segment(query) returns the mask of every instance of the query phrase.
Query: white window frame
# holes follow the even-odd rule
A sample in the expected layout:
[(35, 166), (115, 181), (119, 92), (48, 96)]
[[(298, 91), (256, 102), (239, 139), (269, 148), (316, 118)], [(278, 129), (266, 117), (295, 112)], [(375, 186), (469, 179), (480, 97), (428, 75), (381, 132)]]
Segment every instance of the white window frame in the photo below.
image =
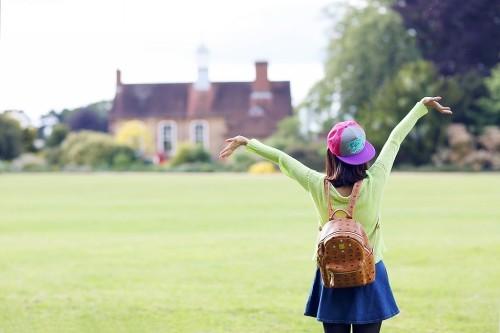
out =
[(203, 127), (203, 147), (208, 150), (209, 144), (209, 124), (207, 120), (199, 119), (195, 119), (197, 120), (192, 120), (190, 123), (190, 139), (193, 144), (196, 144), (196, 136), (195, 129), (197, 125), (202, 125)]
[(164, 151), (164, 127), (168, 125), (171, 126), (172, 130), (171, 129), (172, 135), (172, 148), (169, 156), (173, 156), (176, 152), (177, 146), (177, 125), (175, 121), (169, 120), (163, 120), (165, 121), (160, 121), (157, 126), (157, 150), (162, 153), (166, 154), (168, 153)]
[(248, 113), (250, 117), (263, 117), (265, 113), (265, 112), (264, 108), (258, 105), (254, 105), (249, 108)]

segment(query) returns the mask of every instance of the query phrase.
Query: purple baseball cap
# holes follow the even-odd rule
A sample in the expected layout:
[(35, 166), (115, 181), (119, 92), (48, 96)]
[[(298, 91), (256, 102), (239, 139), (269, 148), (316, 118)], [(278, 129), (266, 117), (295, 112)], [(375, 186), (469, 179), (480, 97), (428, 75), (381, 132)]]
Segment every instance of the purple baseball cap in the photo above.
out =
[(365, 132), (359, 124), (353, 120), (349, 120), (335, 124), (328, 134), (327, 139), (327, 144), (329, 151), (345, 163), (353, 165), (359, 165), (369, 161), (375, 156), (375, 149), (371, 143), (366, 140)]

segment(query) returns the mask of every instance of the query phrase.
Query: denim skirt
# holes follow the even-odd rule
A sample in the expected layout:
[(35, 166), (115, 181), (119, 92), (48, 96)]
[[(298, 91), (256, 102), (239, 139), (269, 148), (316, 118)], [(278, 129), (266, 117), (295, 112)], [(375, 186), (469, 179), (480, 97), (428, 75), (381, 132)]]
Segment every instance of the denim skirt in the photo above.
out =
[(365, 286), (344, 288), (325, 288), (322, 281), (319, 268), (317, 268), (305, 309), (304, 315), (314, 317), (319, 321), (329, 323), (360, 324), (379, 322), (394, 316), (400, 312), (396, 303), (390, 286), (387, 271), (381, 259), (375, 266), (375, 281)]

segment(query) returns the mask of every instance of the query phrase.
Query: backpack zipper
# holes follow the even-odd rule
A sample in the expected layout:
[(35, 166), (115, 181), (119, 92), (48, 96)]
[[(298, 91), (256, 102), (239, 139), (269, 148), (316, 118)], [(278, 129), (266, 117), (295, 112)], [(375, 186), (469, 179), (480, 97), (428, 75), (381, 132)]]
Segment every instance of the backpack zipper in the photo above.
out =
[[(359, 237), (356, 237), (356, 240), (360, 241), (357, 239), (360, 238), (358, 235), (357, 233), (346, 231), (339, 231), (330, 234), (326, 237), (321, 240), (320, 241), (319, 243), (325, 242), (328, 239), (333, 238), (335, 234), (341, 233), (345, 233), (352, 234), (357, 236)], [(373, 249), (371, 249), (363, 245), (361, 246), (366, 249), (368, 252), (372, 253), (373, 251)]]

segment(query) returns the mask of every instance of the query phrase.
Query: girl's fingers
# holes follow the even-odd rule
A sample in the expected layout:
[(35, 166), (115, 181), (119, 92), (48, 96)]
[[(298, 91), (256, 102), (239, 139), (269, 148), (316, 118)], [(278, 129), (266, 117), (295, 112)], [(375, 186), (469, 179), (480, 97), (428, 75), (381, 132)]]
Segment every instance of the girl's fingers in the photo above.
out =
[(435, 101), (436, 102), (434, 102), (437, 108), (441, 108), (441, 109), (445, 107), (443, 106), (439, 103)]
[(437, 96), (435, 97), (430, 97), (428, 106), (432, 106), (434, 108), (439, 112), (445, 114), (452, 114), (452, 111), (450, 107), (441, 105), (438, 101), (439, 101), (443, 98), (441, 96)]
[(450, 108), (448, 107), (444, 108), (440, 108), (439, 111), (442, 113), (451, 114), (452, 112)]
[(226, 157), (232, 154), (232, 153), (234, 149), (232, 148), (232, 144), (228, 144), (219, 154), (219, 157), (222, 158)]
[(219, 154), (219, 158), (224, 158), (230, 156), (237, 148), (243, 144), (241, 141), (238, 141), (238, 137), (235, 137), (231, 138), (225, 139), (226, 142), (229, 142), (221, 151)]

